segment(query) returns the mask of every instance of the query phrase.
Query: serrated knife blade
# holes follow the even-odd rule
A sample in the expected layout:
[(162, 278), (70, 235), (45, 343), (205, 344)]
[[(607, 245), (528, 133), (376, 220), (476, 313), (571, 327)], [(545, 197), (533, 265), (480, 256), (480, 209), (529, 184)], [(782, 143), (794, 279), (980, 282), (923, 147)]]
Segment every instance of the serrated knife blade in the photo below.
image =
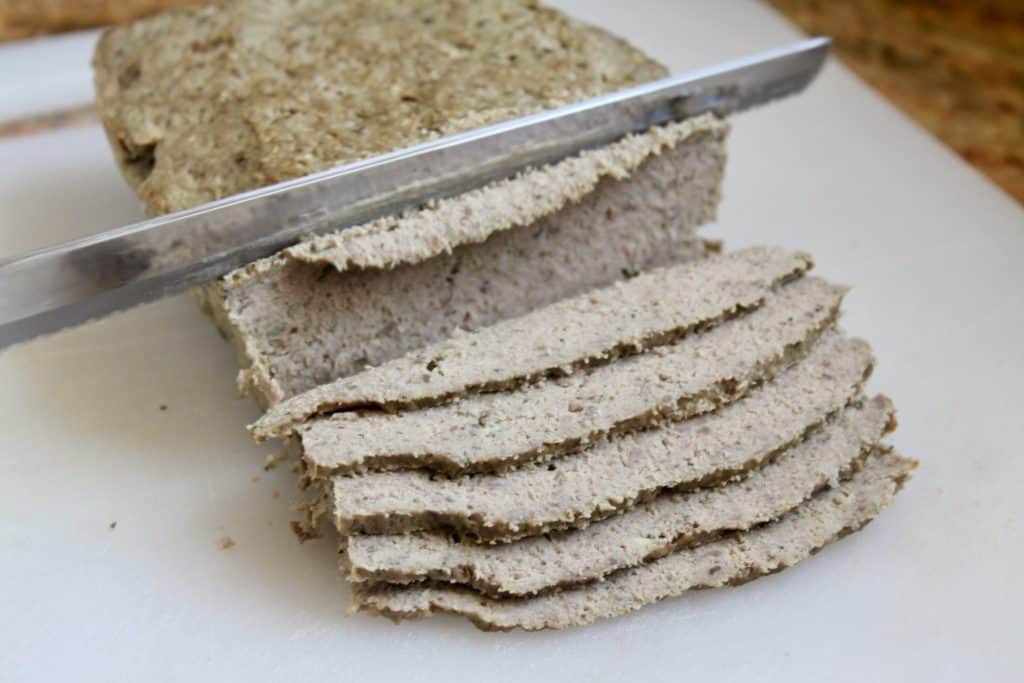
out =
[(294, 243), (302, 235), (341, 229), (405, 210), (431, 199), (452, 196), (517, 173), (529, 167), (543, 165), (660, 124), (709, 112), (723, 116), (802, 91), (816, 77), (830, 47), (828, 38), (814, 38), (547, 111), (465, 132), (83, 238), (0, 262), (0, 349), (117, 311), (186, 290)]

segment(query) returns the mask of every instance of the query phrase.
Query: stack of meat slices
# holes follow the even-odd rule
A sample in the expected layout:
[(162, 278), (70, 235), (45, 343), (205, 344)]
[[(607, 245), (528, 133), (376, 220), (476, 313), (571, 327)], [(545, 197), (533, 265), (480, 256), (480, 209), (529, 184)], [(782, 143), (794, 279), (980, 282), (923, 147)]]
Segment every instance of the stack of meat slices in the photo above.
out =
[(694, 588), (734, 585), (790, 566), (873, 519), (892, 499), (915, 464), (882, 443), (896, 423), (890, 400), (862, 393), (874, 360), (868, 343), (848, 336), (836, 325), (845, 288), (806, 274), (813, 264), (807, 255), (774, 248), (754, 248), (653, 271), (436, 344), (281, 402), (251, 428), (257, 439), (296, 437), (310, 477), (323, 490), (318, 509), (342, 533), (343, 569), (353, 584), (354, 608), (403, 620), (444, 611), (464, 615), (484, 629), (559, 629), (621, 614)]

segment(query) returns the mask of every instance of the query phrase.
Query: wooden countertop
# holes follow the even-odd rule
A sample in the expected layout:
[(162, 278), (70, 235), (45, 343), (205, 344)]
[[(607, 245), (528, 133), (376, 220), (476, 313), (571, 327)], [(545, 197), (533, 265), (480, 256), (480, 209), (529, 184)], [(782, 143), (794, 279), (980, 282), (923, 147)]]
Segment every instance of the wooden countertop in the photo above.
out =
[(91, 28), (104, 25), (125, 23), (162, 10), (196, 4), (203, 0), (0, 0), (0, 41), (18, 39), (42, 34)]
[(1024, 204), (1024, 3), (1019, 0), (937, 1), (915, 0), (767, 0), (806, 32), (833, 36), (837, 56), (876, 89)]

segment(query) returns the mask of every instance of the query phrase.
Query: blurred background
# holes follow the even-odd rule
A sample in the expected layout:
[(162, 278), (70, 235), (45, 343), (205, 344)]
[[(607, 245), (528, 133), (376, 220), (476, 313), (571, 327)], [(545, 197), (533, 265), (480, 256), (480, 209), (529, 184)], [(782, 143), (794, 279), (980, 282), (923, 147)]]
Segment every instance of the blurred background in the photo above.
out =
[[(1024, 0), (766, 0), (806, 33), (832, 35), (837, 57), (904, 112), (1024, 204)], [(0, 41), (16, 41), (47, 34), (127, 22), (163, 9), (197, 4), (197, 0), (0, 0)], [(0, 138), (94, 120), (90, 107), (57, 110), (0, 124)]]

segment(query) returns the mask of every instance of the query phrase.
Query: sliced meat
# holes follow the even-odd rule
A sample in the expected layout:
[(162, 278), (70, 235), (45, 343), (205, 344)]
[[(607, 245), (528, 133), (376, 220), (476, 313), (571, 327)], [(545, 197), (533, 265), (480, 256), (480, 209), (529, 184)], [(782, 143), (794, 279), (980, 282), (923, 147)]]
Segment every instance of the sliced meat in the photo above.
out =
[(707, 415), (598, 443), (582, 453), (550, 462), (523, 467), (503, 475), (482, 475), (447, 479), (422, 471), (377, 472), (363, 475), (334, 477), (328, 488), (336, 526), (343, 533), (398, 533), (423, 529), (449, 529), (474, 538), (489, 540), (517, 538), (556, 529), (583, 525), (631, 506), (667, 488), (709, 485), (756, 467), (804, 437), (807, 432), (855, 398), (874, 361), (868, 343), (833, 332), (817, 343), (805, 359), (743, 398)]
[(725, 322), (705, 333), (688, 336), (674, 344), (656, 348), (644, 354), (508, 392), (467, 396), (449, 404), (396, 414), (346, 412), (307, 422), (298, 428), (304, 457), (316, 475), (405, 467), (430, 469), (450, 474), (501, 471), (515, 465), (572, 452), (604, 436), (697, 415), (734, 400), (799, 357), (835, 321), (845, 290), (816, 278), (806, 278), (785, 286), (751, 314)]
[(464, 587), (421, 584), (406, 586), (355, 584), (353, 605), (360, 610), (382, 614), (397, 621), (443, 613), (462, 614), (483, 630), (543, 630), (585, 625), (599, 619), (622, 615), (651, 603), (695, 589), (737, 585), (786, 568), (804, 560), (824, 546), (860, 528), (876, 517), (892, 500), (916, 463), (886, 451), (871, 459), (851, 479), (814, 497), (777, 522), (743, 532), (616, 573), (602, 581), (536, 597), (498, 599), (486, 597)]
[[(540, 168), (528, 170), (515, 177), (496, 181), (449, 199), (434, 200), (423, 210), (383, 218), (364, 225), (310, 238), (282, 252), (287, 258), (315, 265), (329, 265), (339, 272), (356, 269), (390, 269), (402, 264), (418, 263), (465, 245), (483, 242), (495, 234), (519, 227), (529, 226), (587, 199), (604, 181), (633, 179), (635, 173), (646, 173), (645, 163), (666, 173), (673, 162), (691, 161), (690, 157), (678, 158), (672, 151), (678, 147), (720, 138), (729, 130), (726, 122), (707, 114), (698, 117), (652, 128), (597, 149), (589, 150)], [(668, 173), (663, 181), (674, 180)]]
[(668, 493), (619, 515), (581, 529), (551, 536), (536, 536), (507, 544), (485, 545), (453, 541), (449, 535), (419, 533), (398, 535), (359, 535), (348, 538), (344, 562), (351, 580), (408, 583), (425, 579), (468, 584), (480, 592), (496, 596), (522, 596), (598, 579), (729, 531), (745, 530), (780, 517), (826, 486), (836, 484), (841, 475), (852, 473), (859, 463), (895, 425), (892, 404), (886, 397), (878, 396), (851, 407), (762, 468), (743, 479), (711, 489), (684, 493)]
[(251, 429), (257, 440), (286, 435), (293, 426), (317, 414), (371, 407), (393, 410), (435, 404), (458, 394), (506, 389), (543, 377), (570, 373), (573, 369), (613, 360), (672, 342), (702, 326), (706, 326), (761, 305), (775, 286), (798, 277), (813, 266), (809, 255), (771, 247), (756, 247), (642, 274), (630, 280), (555, 303), (522, 316), (435, 344), (361, 373), (324, 385), (275, 406)]

